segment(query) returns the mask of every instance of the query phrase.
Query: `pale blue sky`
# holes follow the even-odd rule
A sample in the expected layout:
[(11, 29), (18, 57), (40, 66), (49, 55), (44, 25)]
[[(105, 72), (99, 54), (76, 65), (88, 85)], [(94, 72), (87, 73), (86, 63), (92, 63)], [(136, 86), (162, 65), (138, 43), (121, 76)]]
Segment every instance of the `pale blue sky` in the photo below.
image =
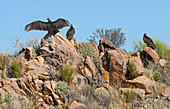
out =
[[(112, 29), (113, 28), (122, 28), (122, 32), (126, 33), (126, 38), (127, 38), (125, 46), (123, 46), (127, 51), (132, 48), (133, 40), (141, 40), (145, 32), (151, 37), (155, 39), (159, 39), (165, 42), (170, 46), (170, 0), (92, 0), (84, 0), (86, 1), (74, 0), (30, 0), (25, 1), (23, 0), (5, 0), (0, 2), (0, 39), (1, 37), (0, 44), (1, 53), (7, 49), (11, 51), (12, 44), (18, 37), (22, 36), (21, 39), (23, 41), (27, 39), (27, 37), (32, 37), (37, 36), (40, 40), (47, 32), (38, 31), (34, 31), (26, 32), (24, 30), (25, 25), (31, 22), (38, 20), (46, 21), (47, 16), (52, 19), (50, 20), (55, 20), (61, 17), (67, 19), (73, 25), (76, 30), (75, 36), (78, 42), (87, 41), (87, 38), (98, 28)], [(66, 27), (62, 29), (60, 31), (64, 36), (69, 28), (70, 27)]]

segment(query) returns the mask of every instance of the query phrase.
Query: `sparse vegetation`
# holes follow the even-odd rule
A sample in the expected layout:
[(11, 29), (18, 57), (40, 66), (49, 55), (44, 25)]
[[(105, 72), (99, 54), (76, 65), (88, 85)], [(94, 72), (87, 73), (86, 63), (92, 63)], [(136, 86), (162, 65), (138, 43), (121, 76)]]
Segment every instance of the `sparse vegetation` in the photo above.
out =
[(39, 55), (40, 47), (41, 47), (40, 42), (37, 37), (29, 38), (25, 41), (21, 41), (20, 38), (22, 37), (19, 38), (13, 43), (14, 47), (13, 45), (14, 51), (13, 55), (14, 55), (16, 58), (19, 52), (22, 48), (27, 48), (25, 47), (32, 46), (35, 50), (36, 54)]
[(136, 67), (134, 63), (128, 63), (127, 66), (129, 76), (128, 74), (128, 76), (131, 77), (132, 80), (133, 78), (138, 76), (138, 72), (136, 71)]
[(57, 91), (59, 89), (60, 90), (62, 94), (67, 94), (69, 92), (70, 88), (68, 85), (68, 83), (64, 81), (58, 81), (56, 89)]
[(5, 54), (0, 54), (0, 66), (2, 69), (2, 78), (6, 78), (7, 77), (8, 69), (10, 65), (10, 58), (7, 54), (7, 50)]
[(87, 57), (87, 56), (91, 57), (91, 58), (98, 69), (100, 66), (101, 64), (102, 66), (102, 61), (97, 55), (97, 53), (95, 49), (91, 44), (83, 42), (84, 43), (79, 43), (76, 47), (77, 51), (79, 51), (82, 55), (83, 57)]
[(93, 46), (86, 42), (87, 43), (83, 42), (81, 43), (79, 43), (76, 47), (77, 51), (79, 51), (82, 55), (83, 57), (87, 57), (87, 56), (91, 57), (95, 57), (97, 54), (95, 48)]
[(2, 95), (0, 95), (0, 104), (4, 103), (5, 102), (9, 104), (10, 104), (12, 100), (11, 99), (10, 95), (6, 94), (4, 96), (4, 100), (2, 100)]
[[(156, 51), (161, 59), (166, 59), (170, 61), (170, 47), (164, 42), (160, 40), (153, 40), (154, 43), (156, 47), (155, 51)], [(144, 42), (140, 41), (135, 42), (134, 40), (133, 44), (133, 48), (136, 52), (136, 49), (138, 51), (142, 51), (146, 45)]]
[(73, 74), (76, 74), (77, 70), (76, 69), (72, 67), (67, 65), (64, 65), (59, 67), (59, 71), (61, 75), (61, 79), (69, 84), (70, 84), (73, 78)]
[(17, 58), (13, 58), (13, 59), (11, 63), (11, 67), (13, 75), (17, 78), (19, 78), (19, 77), (24, 75), (24, 74), (23, 68), (24, 70), (23, 66), (24, 67), (21, 62), (22, 61), (15, 59)]
[(115, 46), (119, 48), (121, 46), (124, 44), (125, 44), (126, 38), (125, 37), (125, 33), (121, 32), (121, 28), (116, 28), (118, 29), (96, 29), (96, 31), (92, 33), (92, 34), (89, 39), (86, 39), (91, 42), (95, 42), (97, 44), (102, 37), (105, 41), (107, 39), (111, 41)]
[(128, 91), (128, 92), (123, 94), (127, 102), (131, 102), (135, 100), (137, 100), (138, 96), (134, 91)]
[(153, 76), (154, 80), (157, 81), (160, 79), (160, 74), (159, 73), (155, 73)]

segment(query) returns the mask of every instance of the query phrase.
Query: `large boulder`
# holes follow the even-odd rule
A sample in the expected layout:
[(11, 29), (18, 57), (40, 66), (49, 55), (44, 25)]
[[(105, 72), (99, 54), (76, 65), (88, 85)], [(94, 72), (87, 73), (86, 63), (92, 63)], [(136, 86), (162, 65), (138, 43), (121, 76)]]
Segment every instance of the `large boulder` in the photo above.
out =
[(77, 66), (79, 62), (80, 63), (82, 58), (81, 54), (78, 53), (72, 43), (60, 33), (57, 33), (55, 36), (51, 35), (53, 36), (48, 35), (44, 36), (41, 40), (41, 44), (42, 48), (40, 48), (40, 55), (46, 55), (45, 59), (46, 63), (55, 65), (56, 66), (64, 64), (69, 64), (75, 66)]
[(141, 53), (140, 55), (143, 63), (144, 64), (144, 68), (145, 66), (146, 68), (150, 61), (151, 62), (158, 64), (159, 62), (159, 58), (160, 60), (158, 53), (157, 55), (156, 51), (149, 47), (145, 47)]
[(121, 51), (122, 50), (117, 49), (115, 50), (111, 50), (107, 52), (106, 53), (107, 64), (106, 68), (109, 72), (110, 84), (114, 84), (115, 82), (117, 83), (121, 83), (125, 80), (125, 76), (127, 69), (127, 65), (126, 67), (128, 60), (126, 57), (128, 56), (126, 56), (127, 54), (124, 55)]
[[(144, 69), (143, 64), (140, 57), (140, 52), (135, 52), (134, 54), (130, 55), (129, 60), (129, 65), (134, 65), (136, 69), (134, 69), (135, 71), (133, 72), (137, 72), (139, 73), (135, 76), (139, 76), (143, 74), (144, 73)], [(130, 73), (130, 72), (129, 71), (129, 73)]]
[(132, 80), (126, 80), (126, 82), (125, 86), (129, 88), (135, 88), (144, 89), (145, 91), (145, 93), (157, 93), (157, 91), (161, 91), (160, 92), (166, 87), (166, 85), (158, 83), (158, 82), (152, 80), (146, 76), (145, 75), (141, 75), (143, 76), (140, 76)]

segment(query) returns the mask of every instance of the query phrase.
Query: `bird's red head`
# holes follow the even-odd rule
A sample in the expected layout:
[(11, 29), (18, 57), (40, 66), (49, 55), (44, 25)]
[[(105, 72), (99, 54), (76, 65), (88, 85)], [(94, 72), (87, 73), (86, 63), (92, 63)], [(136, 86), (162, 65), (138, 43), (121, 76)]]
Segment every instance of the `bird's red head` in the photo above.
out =
[(143, 34), (146, 35), (146, 33)]
[(47, 18), (47, 20), (50, 20), (50, 18)]
[(73, 27), (73, 24), (71, 24), (71, 27)]

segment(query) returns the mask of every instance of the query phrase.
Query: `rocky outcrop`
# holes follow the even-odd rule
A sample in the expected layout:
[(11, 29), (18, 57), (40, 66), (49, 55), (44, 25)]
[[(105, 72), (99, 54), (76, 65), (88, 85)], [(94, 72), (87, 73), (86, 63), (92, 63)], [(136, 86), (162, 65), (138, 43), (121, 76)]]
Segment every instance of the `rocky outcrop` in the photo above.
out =
[(126, 87), (133, 88), (137, 88), (145, 90), (145, 93), (155, 93), (155, 91), (159, 90), (160, 91), (166, 87), (166, 85), (161, 84), (148, 78), (147, 76), (143, 75), (141, 76), (140, 76), (132, 80), (126, 80)]
[[(40, 51), (37, 55), (33, 47), (28, 47), (25, 49), (21, 50), (18, 56), (21, 60), (22, 65), (24, 65), (25, 71), (23, 76), (19, 78), (12, 78), (0, 79), (0, 95), (4, 101), (6, 95), (10, 96), (12, 100), (12, 108), (21, 109), (26, 107), (31, 108), (60, 108), (65, 107), (71, 109), (77, 109), (81, 108), (85, 109), (90, 108), (95, 108), (91, 104), (97, 105), (97, 107), (104, 106), (103, 108), (109, 108), (110, 105), (115, 97), (119, 97), (119, 91), (123, 93), (127, 93), (130, 91), (134, 92), (144, 100), (152, 94), (155, 94), (154, 97), (159, 99), (163, 98), (169, 99), (169, 88), (164, 84), (159, 83), (155, 81), (144, 75), (144, 70), (149, 63), (149, 61), (160, 65), (163, 70), (167, 64), (166, 60), (160, 59), (156, 52), (152, 49), (146, 46), (142, 52), (136, 52), (129, 56), (125, 49), (118, 49), (108, 40), (100, 39), (99, 46), (93, 42), (90, 43), (95, 49), (97, 53), (96, 56), (97, 62), (102, 60), (102, 64), (97, 65), (95, 60), (94, 62), (94, 57), (83, 57), (80, 53), (76, 51), (75, 47), (78, 43), (75, 38), (69, 41), (69, 40), (59, 33), (54, 36), (47, 35), (42, 38)], [(69, 78), (73, 78), (70, 84), (60, 84), (64, 80), (60, 73), (59, 66), (65, 64), (70, 65), (76, 68), (77, 72)], [(138, 72), (138, 75), (131, 78), (127, 78), (128, 75), (127, 64), (132, 63), (135, 65), (135, 72)], [(0, 108), (11, 108), (11, 106), (7, 103), (0, 104)], [(113, 95), (113, 86), (115, 89), (115, 94), (117, 95)], [(62, 72), (67, 74), (68, 69), (67, 70)], [(0, 72), (2, 69), (0, 66)]]
[(144, 69), (142, 61), (140, 57), (140, 52), (135, 52), (134, 54), (130, 55), (129, 60), (129, 64), (133, 64), (135, 67), (136, 68), (135, 71), (138, 72), (138, 76), (142, 75), (144, 73)]
[(145, 67), (148, 67), (146, 66), (150, 63), (148, 62), (159, 63), (159, 59), (160, 59), (157, 53), (156, 54), (156, 50), (155, 52), (152, 48), (148, 47), (144, 47), (144, 48), (140, 55), (143, 63)]
[(54, 36), (52, 36), (46, 35), (43, 39), (42, 37), (41, 44), (42, 48), (40, 50), (40, 55), (45, 55), (46, 57), (45, 56), (45, 61), (48, 63), (56, 66), (64, 64), (69, 64), (75, 66), (77, 66), (81, 61), (81, 54), (78, 53), (75, 48), (68, 39), (63, 36), (62, 34), (58, 33)]

